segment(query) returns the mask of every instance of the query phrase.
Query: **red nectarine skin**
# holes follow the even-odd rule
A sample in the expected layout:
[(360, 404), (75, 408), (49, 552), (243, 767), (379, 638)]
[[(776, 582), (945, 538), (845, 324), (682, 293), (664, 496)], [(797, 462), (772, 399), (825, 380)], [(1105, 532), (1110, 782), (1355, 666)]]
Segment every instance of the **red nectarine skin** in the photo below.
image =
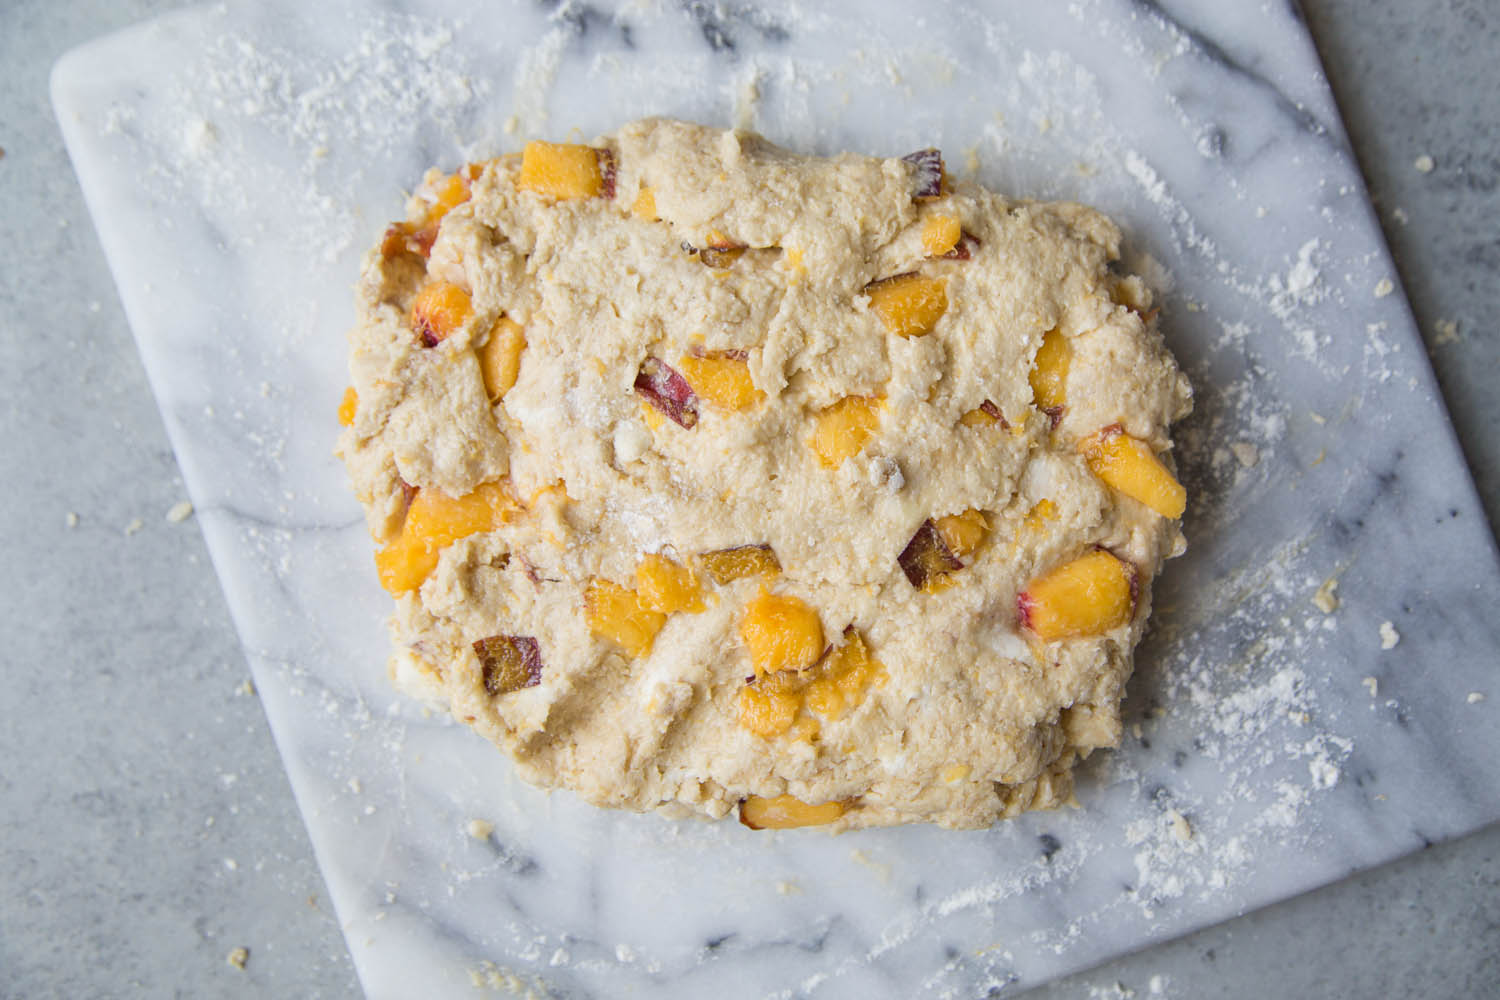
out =
[(924, 148), (901, 157), (903, 161), (914, 165), (912, 196), (917, 200), (928, 200), (941, 197), (945, 172), (943, 159), (940, 151), (935, 148)]
[(933, 578), (945, 572), (951, 572), (962, 568), (962, 562), (950, 551), (932, 520), (925, 520), (898, 557), (898, 563), (912, 586), (920, 590)]
[(635, 390), (661, 412), (682, 427), (690, 429), (696, 425), (698, 418), (697, 397), (691, 386), (681, 374), (660, 359), (649, 357), (642, 364), (634, 384)]

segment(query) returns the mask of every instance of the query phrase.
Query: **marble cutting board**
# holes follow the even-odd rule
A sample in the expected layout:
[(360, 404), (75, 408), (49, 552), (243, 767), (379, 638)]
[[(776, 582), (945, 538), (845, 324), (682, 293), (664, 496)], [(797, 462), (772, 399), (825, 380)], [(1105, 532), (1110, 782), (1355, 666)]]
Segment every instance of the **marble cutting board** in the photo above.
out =
[[(831, 3), (462, 4), (357, 2), (336, 8), (279, 0), (190, 10), (81, 47), (57, 64), (52, 91), (60, 121), (365, 990), (371, 997), (468, 996), (499, 990), (541, 996), (965, 997), (1004, 994), (1286, 897), (1500, 818), (1500, 591), (1495, 550), (1305, 29), (1291, 5), (1087, 0), (1067, 4)], [(1160, 290), (1166, 335), (1197, 387), (1197, 411), (1180, 429), (1191, 547), (1159, 583), (1159, 617), (1130, 688), (1125, 746), (1084, 766), (1077, 810), (1027, 816), (993, 830), (773, 834), (600, 811), (520, 785), (503, 759), (465, 729), (393, 695), (383, 674), (385, 599), (370, 570), (370, 543), (331, 450), (356, 265), (426, 166), (514, 150), (528, 137), (585, 138), (647, 112), (750, 127), (799, 150), (897, 153), (936, 143), (955, 170), (1017, 195), (1091, 201), (1123, 223), (1130, 259)]]

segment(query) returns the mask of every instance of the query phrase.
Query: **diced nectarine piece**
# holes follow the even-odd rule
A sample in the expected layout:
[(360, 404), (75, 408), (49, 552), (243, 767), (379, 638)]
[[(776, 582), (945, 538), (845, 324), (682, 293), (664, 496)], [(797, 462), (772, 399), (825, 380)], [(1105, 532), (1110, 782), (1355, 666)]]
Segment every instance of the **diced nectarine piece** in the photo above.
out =
[(649, 187), (642, 187), (631, 207), (632, 214), (645, 221), (655, 221), (659, 219), (654, 190)]
[(1116, 425), (1080, 442), (1079, 447), (1095, 475), (1108, 485), (1122, 493), (1139, 501), (1168, 519), (1180, 518), (1185, 510), (1186, 490), (1144, 442), (1124, 433)]
[(898, 557), (898, 564), (914, 588), (921, 589), (941, 589), (942, 583), (949, 573), (962, 568), (962, 563), (950, 549), (933, 521), (929, 519), (923, 522)]
[(488, 339), (478, 350), (478, 357), (481, 373), (487, 394), (492, 402), (497, 402), (513, 387), (518, 377), (522, 351), (526, 345), (523, 328), (511, 318), (501, 316), (491, 328)]
[(873, 434), (878, 424), (880, 400), (869, 397), (850, 396), (842, 399), (816, 414), (811, 446), (824, 467), (835, 468), (848, 458), (861, 450)]
[(464, 289), (452, 283), (444, 281), (434, 281), (422, 286), (413, 300), (410, 312), (411, 327), (424, 345), (431, 348), (459, 329), (469, 316), (472, 310), (470, 296)]
[(965, 426), (972, 427), (983, 427), (998, 425), (1003, 429), (1009, 429), (1010, 425), (996, 405), (991, 400), (985, 400), (980, 406), (963, 414), (960, 418), (960, 423)]
[(764, 690), (758, 684), (746, 684), (737, 695), (737, 717), (739, 725), (765, 739), (771, 739), (788, 731), (796, 719), (802, 704), (800, 693), (794, 691)]
[(1054, 328), (1046, 334), (1036, 356), (1035, 365), (1029, 377), (1036, 406), (1051, 416), (1055, 425), (1066, 403), (1065, 387), (1071, 360), (1071, 347), (1058, 329)]
[(718, 269), (729, 268), (747, 249), (747, 245), (734, 240), (716, 229), (709, 232), (706, 245), (698, 251), (700, 262), (709, 267)]
[(719, 585), (727, 585), (735, 580), (755, 575), (774, 576), (780, 573), (781, 566), (775, 553), (770, 546), (764, 545), (748, 545), (702, 553), (697, 558), (700, 565)]
[(747, 605), (740, 624), (740, 635), (750, 655), (752, 664), (757, 674), (768, 674), (786, 670), (803, 670), (818, 661), (824, 649), (824, 639), (820, 617), (816, 611), (795, 596), (774, 594), (763, 591)]
[(437, 565), (441, 551), (459, 539), (496, 528), (507, 521), (518, 507), (502, 482), (483, 483), (462, 498), (452, 498), (434, 488), (418, 489), (410, 501), (401, 533), (394, 541), (377, 552), (376, 563), (382, 585), (392, 594), (399, 594), (419, 587)]
[(935, 521), (935, 527), (950, 552), (957, 558), (963, 559), (973, 554), (979, 547), (988, 533), (988, 524), (982, 512), (971, 508), (958, 514), (941, 517)]
[(939, 278), (927, 278), (913, 271), (877, 281), (866, 287), (872, 309), (890, 332), (905, 337), (921, 336), (930, 332), (947, 309), (946, 280)]
[(912, 180), (912, 197), (918, 201), (927, 201), (943, 196), (946, 178), (945, 166), (941, 153), (938, 149), (930, 147), (915, 151), (902, 157), (903, 161), (912, 165), (914, 169)]
[(535, 141), (524, 146), (521, 169), (517, 181), (518, 188), (562, 200), (598, 196), (605, 193), (605, 178), (599, 152), (589, 146), (572, 144), (557, 144)]
[(358, 398), (356, 390), (352, 386), (346, 388), (338, 410), (338, 420), (341, 425), (347, 427), (352, 425), (356, 415), (358, 404)]
[(699, 582), (691, 570), (659, 554), (646, 554), (636, 569), (636, 592), (643, 607), (661, 613), (684, 611), (696, 612), (704, 609)]
[(959, 218), (943, 215), (930, 215), (924, 221), (922, 233), (922, 247), (927, 256), (940, 258), (956, 248), (962, 236), (962, 228)]
[(748, 360), (739, 352), (717, 352), (698, 356), (689, 355), (681, 358), (678, 367), (697, 395), (723, 408), (731, 410), (743, 410), (753, 405), (765, 396), (756, 388), (750, 374)]
[(589, 583), (585, 596), (587, 624), (593, 633), (619, 644), (633, 659), (650, 653), (655, 636), (664, 624), (667, 616), (644, 606), (634, 591), (607, 580), (597, 579)]
[(428, 211), (428, 222), (438, 222), (456, 206), (468, 200), (470, 196), (470, 180), (465, 171), (459, 171), (452, 175), (447, 176), (435, 191), (436, 198), (434, 203)]
[(1097, 549), (1030, 581), (1016, 601), (1021, 624), (1044, 642), (1102, 634), (1127, 623), (1133, 613), (1135, 600), (1135, 569), (1104, 549)]
[(481, 663), (482, 679), (486, 692), (494, 697), (539, 684), (541, 680), (542, 664), (537, 639), (527, 636), (494, 635), (475, 641), (472, 646)]
[(808, 804), (788, 794), (771, 798), (750, 796), (741, 803), (739, 817), (742, 824), (752, 829), (783, 829), (828, 824), (840, 818), (846, 811), (845, 803), (837, 801), (815, 804)]
[(831, 651), (815, 669), (803, 696), (807, 708), (828, 719), (838, 719), (846, 710), (860, 703), (870, 683), (879, 683), (883, 675), (883, 666), (870, 656), (868, 647), (858, 632), (851, 626), (844, 631), (844, 645)]
[(640, 367), (633, 388), (656, 410), (684, 428), (690, 429), (696, 425), (698, 418), (697, 395), (692, 386), (680, 373), (664, 362), (654, 357), (647, 357)]

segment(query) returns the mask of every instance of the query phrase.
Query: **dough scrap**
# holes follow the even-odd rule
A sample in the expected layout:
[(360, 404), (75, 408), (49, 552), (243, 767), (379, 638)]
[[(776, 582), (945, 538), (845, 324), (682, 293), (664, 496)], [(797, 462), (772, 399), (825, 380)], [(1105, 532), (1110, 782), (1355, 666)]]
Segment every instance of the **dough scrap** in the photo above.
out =
[[(447, 175), (431, 170), (400, 223), (364, 258), (339, 446), (395, 596), (391, 674), (403, 691), (439, 702), (507, 752), (528, 782), (571, 789), (596, 805), (719, 819), (749, 801), (774, 824), (802, 802), (831, 830), (924, 821), (964, 829), (1072, 800), (1072, 767), (1092, 750), (1119, 744), (1121, 700), (1162, 560), (1184, 548), (1177, 520), (1103, 466), (1115, 435), (1158, 462), (1157, 493), (1174, 488), (1168, 427), (1191, 410), (1191, 389), (1162, 341), (1144, 282), (1118, 271), (1120, 231), (1083, 205), (1015, 201), (942, 173), (936, 150), (907, 158), (797, 156), (749, 133), (648, 118), (582, 147), (536, 147)], [(1102, 549), (1113, 554), (1129, 592), (1115, 618), (1079, 626), (1075, 611), (1026, 603), (1044, 575)], [(1037, 358), (1047, 337), (1067, 364), (1037, 383)], [(1044, 639), (1051, 616), (1080, 634)]]

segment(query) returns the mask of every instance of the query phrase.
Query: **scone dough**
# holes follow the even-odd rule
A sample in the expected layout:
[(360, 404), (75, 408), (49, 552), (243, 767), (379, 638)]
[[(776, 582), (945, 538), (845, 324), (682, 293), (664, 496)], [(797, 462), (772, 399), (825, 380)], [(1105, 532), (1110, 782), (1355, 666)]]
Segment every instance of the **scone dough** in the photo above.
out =
[[(1191, 388), (1163, 345), (1144, 284), (1115, 270), (1121, 234), (1107, 218), (1085, 206), (1016, 201), (933, 171), (933, 158), (800, 157), (751, 134), (652, 118), (597, 139), (598, 193), (578, 198), (539, 191), (516, 155), (425, 179), (407, 215), (365, 259), (351, 344), (352, 412), (339, 446), (379, 547), (401, 546), (415, 497), (472, 497), (486, 488), (514, 502), (479, 530), (440, 540), (434, 568), (395, 600), (392, 675), (403, 690), (438, 701), (506, 751), (529, 782), (570, 789), (600, 806), (722, 817), (750, 798), (838, 805), (823, 817), (833, 829), (923, 821), (964, 828), (1071, 800), (1073, 764), (1120, 739), (1119, 705), (1162, 559), (1183, 549), (1177, 521), (1101, 480), (1085, 454), (1102, 430), (1133, 439), (1171, 469), (1169, 425), (1191, 410)], [(1133, 606), (1104, 632), (1044, 641), (1021, 619), (1017, 597), (1046, 572), (1102, 548), (1132, 569)], [(769, 683), (747, 648), (746, 616), (763, 595), (813, 609), (826, 646), (817, 666)], [(599, 622), (613, 608), (643, 607), (637, 570), (653, 555), (696, 589), (695, 607), (643, 618), (649, 650)], [(881, 279), (914, 273), (941, 286), (947, 305), (930, 327), (904, 336), (880, 310)], [(964, 512), (983, 538), (929, 583), (903, 569), (917, 536)], [(729, 360), (754, 383), (751, 402), (716, 403), (700, 377), (687, 427), (669, 412), (695, 359)], [(419, 292), (437, 285), (463, 289), (469, 308), (436, 343), (413, 317)], [(781, 567), (718, 583), (702, 554), (766, 545)], [(496, 394), (480, 361), (487, 343), (519, 328), (525, 339), (513, 385)], [(1070, 356), (1056, 389), (1067, 403), (1042, 410), (1034, 384), (1038, 354), (1050, 333)], [(847, 457), (818, 444), (827, 411), (860, 406), (864, 439)], [(793, 719), (747, 725), (745, 688), (792, 689)], [(856, 671), (827, 664), (853, 641), (865, 654)], [(829, 681), (821, 698), (806, 693), (821, 670)]]

